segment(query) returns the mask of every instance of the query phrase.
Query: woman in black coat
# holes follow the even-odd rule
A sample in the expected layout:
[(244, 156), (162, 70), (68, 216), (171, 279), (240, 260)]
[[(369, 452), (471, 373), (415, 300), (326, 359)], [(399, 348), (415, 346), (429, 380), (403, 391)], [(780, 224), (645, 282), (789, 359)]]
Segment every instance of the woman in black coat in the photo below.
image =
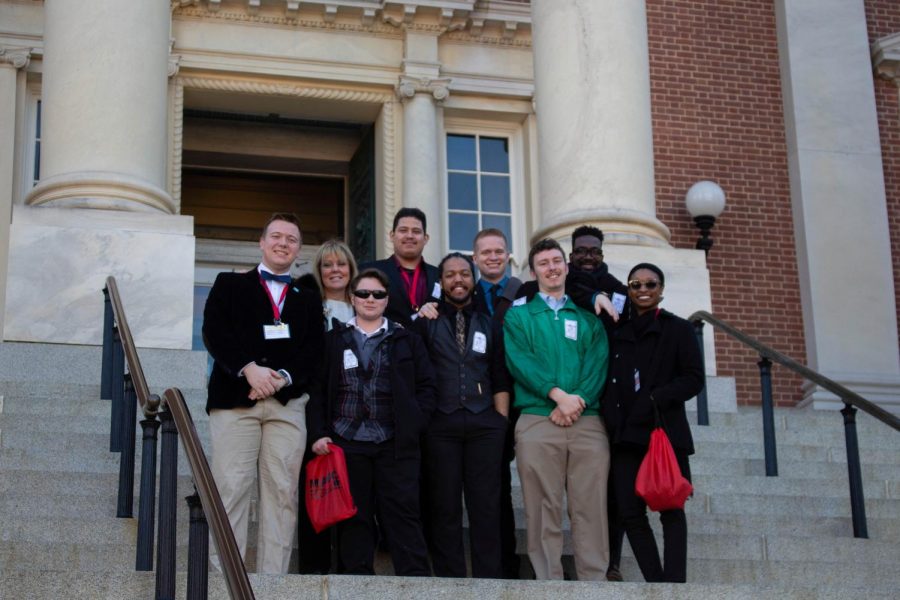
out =
[(620, 518), (645, 581), (685, 582), (686, 578), (687, 530), (685, 513), (682, 509), (663, 511), (660, 515), (665, 542), (663, 562), (647, 517), (645, 503), (634, 491), (638, 469), (647, 451), (651, 431), (654, 427), (654, 404), (657, 406), (683, 475), (690, 480), (688, 456), (695, 451), (683, 404), (701, 390), (704, 384), (704, 368), (701, 354), (691, 323), (659, 308), (664, 287), (664, 274), (657, 266), (641, 262), (628, 275), (628, 290), (632, 314), (613, 331), (608, 383), (601, 408), (612, 443), (611, 476)]

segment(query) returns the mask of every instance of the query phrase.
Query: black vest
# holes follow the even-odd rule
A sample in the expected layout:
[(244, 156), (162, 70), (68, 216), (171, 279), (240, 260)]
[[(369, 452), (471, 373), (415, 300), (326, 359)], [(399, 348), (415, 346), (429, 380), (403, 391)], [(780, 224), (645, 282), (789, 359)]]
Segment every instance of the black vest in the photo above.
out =
[[(449, 414), (463, 407), (474, 413), (479, 413), (493, 405), (493, 396), (491, 383), (491, 357), (493, 352), (497, 351), (492, 334), (491, 319), (488, 315), (473, 311), (468, 328), (466, 350), (464, 354), (459, 353), (455, 335), (456, 327), (454, 318), (442, 315), (437, 319), (427, 321), (424, 336), (438, 384), (437, 389), (437, 410), (445, 414)], [(476, 337), (484, 336), (484, 352), (475, 352)]]

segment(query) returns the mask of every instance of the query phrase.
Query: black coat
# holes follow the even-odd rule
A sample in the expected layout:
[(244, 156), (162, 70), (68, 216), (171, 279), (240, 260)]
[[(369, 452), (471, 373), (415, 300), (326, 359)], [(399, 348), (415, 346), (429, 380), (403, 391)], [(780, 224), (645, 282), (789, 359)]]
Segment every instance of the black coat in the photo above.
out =
[[(601, 263), (598, 268), (592, 271), (584, 271), (574, 267), (570, 262), (569, 270), (566, 280), (566, 292), (576, 304), (594, 314), (593, 298), (596, 293), (602, 292), (611, 297), (615, 294), (624, 295), (625, 301), (621, 319), (629, 313), (629, 303), (627, 291), (627, 287), (608, 271), (608, 267), (605, 263)], [(606, 330), (608, 338), (610, 337), (615, 327), (615, 323), (610, 316), (603, 312), (600, 316)]]
[[(658, 407), (672, 446), (691, 454), (695, 451), (684, 407), (686, 401), (694, 397), (704, 386), (704, 365), (693, 327), (689, 322), (664, 310), (659, 310), (642, 332), (637, 334), (634, 320), (630, 319), (623, 322), (614, 330), (607, 388), (601, 402), (601, 411), (613, 444), (624, 443), (647, 446), (655, 422), (651, 397)], [(640, 390), (635, 392), (635, 368), (640, 369)]]
[(275, 370), (286, 369), (291, 376), (292, 384), (281, 389), (274, 395), (282, 404), (307, 392), (322, 353), (323, 336), (321, 299), (317, 295), (292, 283), (288, 287), (280, 320), (290, 326), (290, 339), (265, 340), (262, 325), (272, 325), (274, 321), (270, 299), (259, 278), (258, 270), (254, 269), (245, 273), (219, 273), (211, 290), (204, 309), (203, 336), (205, 344), (214, 361), (208, 387), (207, 410), (253, 406), (256, 402), (249, 399), (250, 387), (245, 378), (237, 375), (250, 362)]
[[(412, 323), (412, 315), (417, 311), (411, 304), (405, 288), (404, 281), (393, 255), (387, 258), (360, 265), (360, 271), (366, 268), (377, 268), (386, 274), (390, 280), (388, 305), (384, 315), (388, 319), (399, 323), (405, 327), (410, 327)], [(426, 278), (426, 298), (424, 302), (439, 301), (440, 296), (439, 288), (434, 287), (439, 283), (439, 272), (437, 267), (425, 263), (423, 258), (422, 264)], [(434, 294), (437, 289), (438, 293)]]
[[(417, 455), (420, 436), (424, 431), (435, 408), (435, 378), (426, 347), (418, 335), (391, 322), (388, 327), (393, 328), (390, 337), (382, 343), (389, 344), (390, 374), (394, 416), (394, 434), (395, 453), (396, 457), (408, 457)], [(307, 406), (307, 426), (310, 441), (314, 442), (323, 437), (335, 437), (332, 427), (336, 411), (337, 393), (345, 349), (356, 349), (351, 326), (345, 325), (326, 333), (324, 358), (312, 388), (310, 401)]]

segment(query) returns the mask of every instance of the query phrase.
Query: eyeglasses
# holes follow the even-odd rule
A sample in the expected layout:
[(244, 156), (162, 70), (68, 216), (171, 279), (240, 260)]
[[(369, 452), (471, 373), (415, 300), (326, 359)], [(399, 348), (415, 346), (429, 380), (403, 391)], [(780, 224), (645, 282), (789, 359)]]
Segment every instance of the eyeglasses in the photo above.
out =
[(602, 248), (592, 247), (577, 247), (572, 250), (572, 254), (576, 256), (581, 256), (588, 255), (599, 258), (603, 256)]
[(366, 299), (371, 296), (378, 300), (382, 300), (388, 296), (388, 292), (384, 290), (372, 290), (358, 289), (352, 292), (354, 296), (362, 299)]
[(638, 281), (640, 280), (632, 280), (628, 282), (629, 288), (634, 291), (639, 291), (642, 287), (647, 289), (648, 291), (652, 291), (656, 289), (659, 285), (659, 280)]

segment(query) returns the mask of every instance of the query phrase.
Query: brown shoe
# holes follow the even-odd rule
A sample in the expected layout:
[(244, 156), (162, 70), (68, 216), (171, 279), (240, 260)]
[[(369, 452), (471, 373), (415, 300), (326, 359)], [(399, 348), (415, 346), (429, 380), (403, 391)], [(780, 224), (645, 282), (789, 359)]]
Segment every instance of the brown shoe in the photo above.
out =
[(619, 567), (614, 566), (610, 566), (606, 574), (606, 579), (609, 581), (621, 582), (624, 581), (621, 573), (618, 568)]

